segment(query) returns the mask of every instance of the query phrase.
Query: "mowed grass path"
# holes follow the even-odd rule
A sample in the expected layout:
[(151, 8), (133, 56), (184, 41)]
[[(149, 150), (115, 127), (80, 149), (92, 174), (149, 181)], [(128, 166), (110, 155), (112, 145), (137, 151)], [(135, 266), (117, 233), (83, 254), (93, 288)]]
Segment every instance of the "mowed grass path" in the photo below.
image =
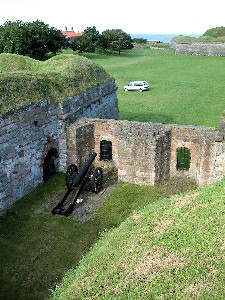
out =
[[(124, 52), (120, 55), (116, 54), (107, 55), (99, 54), (85, 54), (85, 56), (93, 60), (103, 66), (107, 72), (115, 78), (118, 89), (118, 94), (120, 115), (120, 119), (137, 121), (182, 124), (217, 127), (219, 122), (221, 113), (225, 110), (225, 57), (215, 57), (183, 55), (174, 55), (172, 50), (136, 49)], [(123, 86), (132, 80), (147, 80), (152, 88), (147, 92), (142, 93), (136, 92), (123, 92)]]

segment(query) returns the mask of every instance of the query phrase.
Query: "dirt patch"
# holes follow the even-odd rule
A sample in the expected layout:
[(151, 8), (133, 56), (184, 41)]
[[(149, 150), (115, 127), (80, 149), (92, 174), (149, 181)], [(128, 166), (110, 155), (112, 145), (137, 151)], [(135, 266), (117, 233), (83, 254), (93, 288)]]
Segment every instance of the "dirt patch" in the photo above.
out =
[(160, 271), (160, 269), (164, 269), (169, 268), (177, 269), (183, 267), (185, 264), (185, 259), (177, 254), (173, 253), (171, 253), (166, 249), (161, 248), (157, 246), (144, 253), (142, 259), (136, 266), (135, 272), (138, 277), (141, 278), (147, 278), (151, 280), (153, 280), (157, 275)]
[(157, 237), (161, 236), (163, 234), (168, 231), (169, 227), (174, 223), (174, 221), (170, 219), (166, 220), (158, 220), (156, 223), (156, 225), (153, 230), (152, 233)]
[[(113, 191), (117, 185), (117, 178), (116, 173), (112, 170), (104, 170), (103, 175), (103, 187), (101, 191), (97, 194), (90, 191), (90, 187), (88, 183), (80, 195), (78, 200), (72, 213), (68, 218), (72, 219), (78, 222), (85, 222), (91, 219), (107, 198)], [(40, 214), (51, 214), (52, 209), (61, 201), (67, 190), (66, 185), (65, 188), (56, 194), (35, 211), (35, 213)], [(72, 202), (76, 192), (76, 189), (74, 189), (66, 201), (65, 206), (66, 208)]]
[(209, 291), (210, 289), (209, 285), (207, 285), (209, 284), (201, 280), (200, 281), (196, 283), (196, 282), (192, 284), (186, 289), (186, 293), (191, 295), (195, 297), (198, 297), (201, 292), (205, 291)]
[(195, 193), (193, 194), (184, 196), (186, 197), (181, 197), (176, 199), (173, 201), (172, 202), (173, 205), (177, 208), (181, 208), (190, 204), (192, 201), (193, 200), (199, 196), (201, 194), (199, 193)]

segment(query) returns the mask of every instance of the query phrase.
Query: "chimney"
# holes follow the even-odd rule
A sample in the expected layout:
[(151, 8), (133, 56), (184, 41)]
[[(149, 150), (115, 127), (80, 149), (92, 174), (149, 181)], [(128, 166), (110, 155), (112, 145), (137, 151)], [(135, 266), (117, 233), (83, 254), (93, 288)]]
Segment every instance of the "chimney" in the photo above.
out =
[(67, 31), (67, 26), (65, 26), (65, 31)]
[(71, 31), (73, 31), (73, 27), (71, 27)]

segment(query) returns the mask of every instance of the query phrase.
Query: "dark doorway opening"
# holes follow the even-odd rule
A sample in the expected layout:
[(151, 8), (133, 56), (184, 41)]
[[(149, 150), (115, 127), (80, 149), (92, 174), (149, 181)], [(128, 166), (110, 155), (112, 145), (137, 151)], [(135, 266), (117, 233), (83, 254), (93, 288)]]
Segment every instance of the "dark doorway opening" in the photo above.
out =
[(100, 143), (100, 160), (104, 160), (108, 161), (112, 160), (112, 143), (111, 141), (103, 140)]
[(43, 180), (45, 181), (54, 174), (58, 171), (58, 153), (56, 149), (53, 148), (49, 150), (44, 160), (43, 173)]

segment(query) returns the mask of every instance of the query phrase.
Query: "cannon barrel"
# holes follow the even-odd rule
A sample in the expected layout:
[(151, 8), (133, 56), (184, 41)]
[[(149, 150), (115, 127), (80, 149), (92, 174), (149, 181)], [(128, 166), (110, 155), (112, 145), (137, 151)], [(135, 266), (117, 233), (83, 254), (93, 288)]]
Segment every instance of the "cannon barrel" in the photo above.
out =
[(73, 180), (71, 186), (75, 187), (79, 186), (85, 177), (88, 172), (89, 169), (94, 160), (97, 155), (97, 154), (95, 151), (89, 158), (89, 159), (86, 164), (80, 171)]
[[(89, 169), (94, 160), (97, 155), (97, 154), (95, 151), (89, 158), (89, 159), (86, 164), (80, 171), (72, 181), (69, 186), (67, 191), (62, 200), (58, 203), (56, 207), (52, 209), (52, 214), (59, 214), (67, 216), (72, 212), (78, 198), (84, 186), (88, 179), (88, 177), (87, 175), (89, 171)], [(72, 188), (73, 187), (78, 187), (78, 189), (75, 196), (73, 201), (66, 210), (62, 208), (65, 201), (71, 192)]]

